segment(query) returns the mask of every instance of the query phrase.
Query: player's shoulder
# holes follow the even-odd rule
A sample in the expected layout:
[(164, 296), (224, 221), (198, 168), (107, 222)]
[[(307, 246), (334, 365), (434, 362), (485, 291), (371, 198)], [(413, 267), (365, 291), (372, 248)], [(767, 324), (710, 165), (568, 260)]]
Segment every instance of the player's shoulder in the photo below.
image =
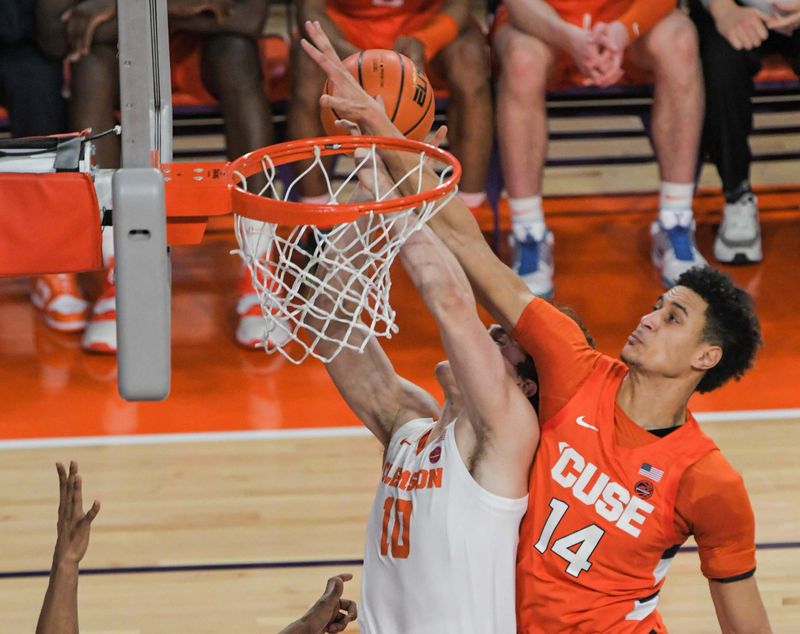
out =
[(681, 483), (681, 489), (683, 495), (697, 502), (714, 498), (737, 498), (747, 495), (743, 477), (730, 463), (718, 448), (714, 447), (685, 470)]

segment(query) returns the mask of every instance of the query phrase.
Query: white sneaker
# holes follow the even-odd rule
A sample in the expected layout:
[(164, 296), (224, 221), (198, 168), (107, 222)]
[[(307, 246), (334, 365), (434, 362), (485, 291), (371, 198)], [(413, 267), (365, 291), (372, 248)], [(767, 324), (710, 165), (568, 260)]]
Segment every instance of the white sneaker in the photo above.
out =
[(252, 284), (252, 279), (248, 270), (244, 267), (240, 273), (239, 286), (240, 294), (236, 308), (239, 319), (235, 333), (235, 337), (238, 344), (247, 349), (255, 349), (263, 347), (270, 351), (276, 348), (284, 346), (291, 338), (289, 331), (283, 320), (273, 313), (265, 319), (258, 295)]
[(116, 354), (117, 350), (116, 317), (116, 291), (114, 281), (114, 271), (113, 264), (106, 269), (104, 289), (93, 306), (90, 319), (82, 338), (81, 346), (84, 351), (103, 354)]
[(743, 264), (759, 262), (763, 258), (757, 199), (751, 192), (746, 192), (734, 203), (726, 203), (723, 212), (723, 220), (718, 230), (714, 245), (714, 257), (719, 261), (725, 263)]
[(553, 258), (554, 236), (550, 230), (546, 230), (542, 239), (537, 241), (529, 235), (525, 241), (518, 240), (512, 232), (510, 237), (513, 259), (512, 268), (522, 279), (534, 295), (547, 299), (553, 296)]
[(695, 224), (693, 220), (689, 226), (678, 225), (666, 230), (658, 220), (651, 224), (652, 252), (652, 262), (661, 274), (662, 282), (667, 288), (673, 286), (680, 275), (693, 267), (709, 265), (698, 249), (695, 242)]

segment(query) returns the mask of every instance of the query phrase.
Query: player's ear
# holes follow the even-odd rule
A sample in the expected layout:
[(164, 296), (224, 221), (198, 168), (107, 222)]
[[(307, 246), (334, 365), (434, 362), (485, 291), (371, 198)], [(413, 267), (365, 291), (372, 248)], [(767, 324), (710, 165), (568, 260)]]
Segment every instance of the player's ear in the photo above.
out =
[(519, 377), (518, 384), (525, 395), (529, 399), (533, 397), (538, 391), (538, 384), (532, 379), (523, 377)]
[(693, 365), (696, 370), (706, 371), (716, 366), (722, 358), (722, 350), (720, 346), (706, 343), (702, 345), (695, 358)]

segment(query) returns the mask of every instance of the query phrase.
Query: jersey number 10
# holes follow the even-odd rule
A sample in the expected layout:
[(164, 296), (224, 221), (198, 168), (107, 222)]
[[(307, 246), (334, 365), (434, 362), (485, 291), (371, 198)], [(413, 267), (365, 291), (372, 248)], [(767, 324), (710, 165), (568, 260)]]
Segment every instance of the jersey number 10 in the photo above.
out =
[(391, 531), (391, 553), (392, 557), (400, 559), (408, 558), (410, 551), (410, 523), (412, 511), (412, 501), (389, 496), (385, 499), (380, 548), (381, 555), (386, 557), (389, 553), (389, 524), (394, 514)]

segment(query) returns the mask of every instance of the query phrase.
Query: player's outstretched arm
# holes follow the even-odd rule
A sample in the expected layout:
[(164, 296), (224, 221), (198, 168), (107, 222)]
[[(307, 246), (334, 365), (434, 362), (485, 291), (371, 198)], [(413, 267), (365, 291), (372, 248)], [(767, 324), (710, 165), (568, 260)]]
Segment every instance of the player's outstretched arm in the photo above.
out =
[(721, 630), (723, 634), (771, 634), (772, 630), (767, 615), (754, 575), (744, 580), (724, 583), (710, 580), (709, 585), (712, 598)]
[(62, 463), (57, 463), (60, 494), (58, 512), (57, 537), (48, 586), (40, 614), (36, 630), (36, 634), (77, 634), (79, 630), (77, 600), (79, 564), (87, 550), (91, 525), (100, 508), (100, 503), (95, 500), (88, 512), (83, 513), (82, 494), (82, 482), (77, 463), (70, 462), (68, 475)]
[[(490, 249), (470, 211), (460, 200), (454, 197), (440, 212), (429, 221), (429, 225), (461, 264), (481, 303), (499, 323), (510, 332), (533, 295), (519, 277), (499, 260)], [(365, 132), (379, 136), (396, 137), (402, 136), (386, 115), (382, 107), (363, 90), (342, 63), (319, 23), (306, 22), (305, 29), (310, 41), (304, 40), (302, 44), (305, 51), (326, 73), (335, 87), (335, 97), (328, 95), (321, 97), (321, 105), (332, 107), (341, 117), (357, 123)], [(382, 156), (389, 170), (396, 176), (404, 174), (418, 164), (411, 153), (385, 151)], [(424, 176), (426, 187), (434, 187), (439, 181), (429, 169)], [(407, 182), (400, 186), (402, 195), (416, 193), (413, 183)]]
[(487, 490), (506, 497), (522, 497), (527, 491), (528, 473), (538, 441), (539, 432), (536, 414), (511, 373), (499, 349), (480, 320), (470, 286), (459, 264), (438, 238), (426, 227), (410, 236), (400, 253), (401, 261), (437, 323), (452, 371), (467, 410), (471, 430), (456, 429), (456, 439), (463, 456), (480, 455), (482, 464), (473, 466), (473, 477)]
[[(361, 280), (351, 278), (360, 254), (349, 251), (358, 243), (352, 231), (326, 236), (331, 256), (319, 264), (317, 272), (320, 277), (326, 277), (325, 267), (329, 267), (337, 273), (327, 279), (331, 292), (317, 293), (314, 302), (315, 309), (307, 315), (306, 322), (311, 332), (320, 333), (316, 351), (324, 358), (334, 358), (325, 364), (326, 370), (349, 407), (368, 429), (386, 446), (397, 428), (410, 420), (437, 416), (440, 410), (438, 403), (428, 392), (398, 375), (388, 357), (376, 339), (370, 335), (367, 328), (359, 322), (351, 330), (349, 314), (340, 319), (326, 319), (321, 316), (357, 311), (358, 307), (350, 304), (348, 297), (359, 297), (363, 294), (356, 288)], [(353, 348), (344, 348), (334, 355), (340, 341), (347, 340)], [(340, 294), (337, 290), (349, 288), (348, 294)]]
[(352, 575), (347, 573), (337, 575), (329, 579), (325, 591), (305, 615), (282, 630), (279, 634), (319, 634), (339, 632), (344, 631), (349, 623), (357, 619), (357, 607), (356, 602), (342, 597), (345, 582), (352, 579)]

